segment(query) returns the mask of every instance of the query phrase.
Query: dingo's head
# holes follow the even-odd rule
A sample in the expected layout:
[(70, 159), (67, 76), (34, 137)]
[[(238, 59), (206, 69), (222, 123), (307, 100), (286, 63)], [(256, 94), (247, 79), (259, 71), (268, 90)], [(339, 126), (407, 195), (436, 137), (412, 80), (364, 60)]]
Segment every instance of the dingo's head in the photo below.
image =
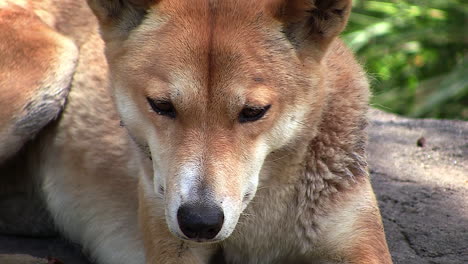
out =
[(156, 0), (88, 0), (100, 22), (111, 72), (112, 86), (120, 115), (132, 138), (152, 160), (151, 190), (165, 199), (167, 224), (172, 232), (180, 238), (198, 241), (216, 241), (228, 237), (234, 229), (241, 213), (255, 194), (259, 181), (259, 174), (268, 155), (297, 139), (317, 123), (326, 92), (322, 78), (321, 61), (329, 44), (344, 27), (350, 10), (351, 0)]

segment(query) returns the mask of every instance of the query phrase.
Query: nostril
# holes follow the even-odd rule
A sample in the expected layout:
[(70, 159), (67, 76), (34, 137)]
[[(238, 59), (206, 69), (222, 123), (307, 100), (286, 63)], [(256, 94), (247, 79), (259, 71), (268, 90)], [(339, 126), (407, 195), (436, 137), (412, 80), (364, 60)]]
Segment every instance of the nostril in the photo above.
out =
[(215, 228), (211, 228), (207, 230), (207, 236), (210, 237), (214, 237), (218, 234), (219, 230)]
[(201, 204), (196, 203), (194, 204), (185, 204), (180, 207), (177, 214), (178, 223), (181, 230), (189, 239), (212, 239), (218, 234), (222, 227), (224, 220), (224, 216), (223, 212), (221, 208), (215, 205), (211, 205)]

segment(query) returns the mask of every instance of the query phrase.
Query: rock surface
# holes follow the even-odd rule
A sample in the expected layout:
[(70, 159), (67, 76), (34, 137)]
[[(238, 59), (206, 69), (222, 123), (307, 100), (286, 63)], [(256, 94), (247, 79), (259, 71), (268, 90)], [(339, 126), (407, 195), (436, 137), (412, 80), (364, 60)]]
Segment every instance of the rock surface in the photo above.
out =
[(27, 255), (23, 255), (19, 254), (17, 255), (0, 255), (0, 263), (5, 264), (48, 264), (48, 262), (46, 259), (42, 259), (34, 257)]
[[(418, 120), (404, 118), (374, 110), (370, 113), (371, 125), (370, 129), (369, 160), (373, 185), (379, 201), (391, 253), (395, 264), (455, 264), (468, 263), (468, 122), (439, 120)], [(26, 264), (49, 263), (45, 259), (34, 261), (31, 256), (5, 255), (1, 254), (27, 254), (43, 258), (49, 256), (59, 259), (65, 264), (89, 264), (80, 253), (77, 247), (69, 244), (59, 238), (50, 238), (46, 239), (0, 236), (0, 259), (0, 263), (22, 263)]]
[(419, 120), (403, 118), (377, 111), (372, 111), (371, 116), (372, 124), (370, 130), (369, 159), (373, 185), (380, 205), (390, 250), (395, 263), (407, 264), (455, 264), (468, 263), (468, 122), (441, 120)]

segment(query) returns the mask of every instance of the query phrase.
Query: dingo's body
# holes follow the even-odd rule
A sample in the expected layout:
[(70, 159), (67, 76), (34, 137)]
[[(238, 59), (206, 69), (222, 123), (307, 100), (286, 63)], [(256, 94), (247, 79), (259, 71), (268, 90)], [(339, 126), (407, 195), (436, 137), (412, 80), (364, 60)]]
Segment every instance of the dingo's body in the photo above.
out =
[[(170, 0), (88, 1), (99, 21), (104, 43), (98, 33), (98, 23), (84, 1), (58, 0), (41, 0), (14, 7), (9, 3), (0, 8), (2, 14), (14, 14), (19, 21), (29, 12), (28, 18), (38, 23), (38, 38), (47, 38), (53, 32), (64, 38), (51, 43), (57, 45), (72, 40), (77, 47), (63, 44), (68, 53), (51, 48), (38, 55), (55, 65), (73, 67), (77, 56), (76, 69), (68, 80), (71, 86), (63, 112), (27, 145), (25, 174), (32, 175), (57, 226), (70, 239), (81, 244), (98, 263), (206, 263), (220, 247), (227, 263), (391, 263), (376, 201), (369, 181), (365, 156), (368, 85), (364, 74), (352, 55), (336, 37), (345, 25), (350, 10), (350, 1), (293, 1), (270, 0), (258, 1), (178, 1)], [(17, 90), (19, 107), (0, 109), (0, 121), (12, 128), (0, 132), (1, 143), (10, 142), (19, 121), (28, 120), (21, 107), (34, 100), (22, 90)], [(37, 74), (38, 81), (59, 75), (52, 67)], [(0, 148), (0, 154), (10, 158), (18, 146)], [(29, 41), (18, 26), (15, 33), (25, 44)], [(6, 176), (11, 170), (3, 169)], [(27, 86), (35, 94), (33, 86)]]

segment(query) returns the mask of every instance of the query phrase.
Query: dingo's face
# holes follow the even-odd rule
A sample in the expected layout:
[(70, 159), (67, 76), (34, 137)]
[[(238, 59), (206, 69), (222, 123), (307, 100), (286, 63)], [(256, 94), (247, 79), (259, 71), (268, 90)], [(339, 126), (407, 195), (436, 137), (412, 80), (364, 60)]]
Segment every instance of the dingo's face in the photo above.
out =
[(296, 43), (286, 36), (284, 25), (269, 12), (265, 5), (259, 5), (260, 1), (250, 1), (240, 4), (235, 1), (219, 1), (213, 4), (206, 0), (188, 1), (177, 1), (165, 0), (150, 7), (140, 25), (131, 31), (125, 39), (109, 37), (107, 41), (107, 55), (111, 71), (111, 78), (119, 112), (131, 136), (152, 161), (152, 190), (165, 200), (166, 221), (171, 231), (178, 237), (201, 242), (221, 240), (229, 236), (234, 229), (241, 213), (255, 195), (259, 182), (260, 172), (269, 153), (283, 147), (304, 133), (305, 124), (313, 123), (319, 112), (324, 95), (320, 74), (320, 59), (302, 56)]

